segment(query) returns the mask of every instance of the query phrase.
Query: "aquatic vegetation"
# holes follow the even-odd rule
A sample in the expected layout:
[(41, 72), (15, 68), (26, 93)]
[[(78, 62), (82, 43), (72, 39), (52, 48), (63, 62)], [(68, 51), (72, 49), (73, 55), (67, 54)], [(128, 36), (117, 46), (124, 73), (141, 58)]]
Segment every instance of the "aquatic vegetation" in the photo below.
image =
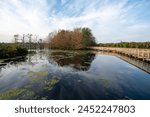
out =
[(59, 80), (57, 79), (53, 79), (46, 81), (46, 85), (51, 85), (52, 86), (56, 84), (56, 82), (57, 84)]
[(35, 93), (33, 92), (35, 91), (27, 90), (19, 97), (17, 98), (20, 99), (31, 99), (31, 97), (33, 97)]
[(43, 88), (46, 90), (51, 91), (55, 84), (56, 85), (59, 81), (59, 79), (49, 79), (51, 80), (46, 80), (45, 83), (46, 86)]
[(24, 86), (24, 88), (28, 89), (32, 88), (33, 85), (31, 84)]
[(32, 71), (29, 71), (28, 74), (31, 78), (31, 82), (32, 84), (37, 83), (41, 83), (45, 80), (42, 78), (48, 75), (48, 71), (40, 71), (36, 72)]
[(34, 75), (41, 77), (39, 76), (43, 77), (48, 75), (48, 71), (39, 71), (37, 72), (33, 71), (29, 71), (28, 74), (30, 76), (36, 76)]
[(25, 89), (13, 89), (5, 92), (1, 92), (0, 95), (0, 99), (6, 99), (4, 100), (11, 99), (15, 99), (25, 92), (27, 90)]
[(32, 78), (31, 81), (31, 83), (35, 83), (42, 82), (43, 79), (41, 78)]
[(60, 80), (62, 78), (56, 75), (54, 75), (53, 74), (52, 79), (55, 79)]
[(0, 95), (0, 100), (4, 100), (15, 99), (31, 99), (31, 97), (33, 97), (35, 93), (33, 93), (35, 92), (30, 89), (32, 87), (23, 87), (25, 88), (21, 88), (9, 90), (5, 92), (1, 92)]

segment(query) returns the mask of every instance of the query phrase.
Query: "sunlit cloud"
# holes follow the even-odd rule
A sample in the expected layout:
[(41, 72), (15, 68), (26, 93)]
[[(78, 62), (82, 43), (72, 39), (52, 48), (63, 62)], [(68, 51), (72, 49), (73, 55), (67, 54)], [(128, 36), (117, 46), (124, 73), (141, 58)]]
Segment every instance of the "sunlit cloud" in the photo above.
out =
[(22, 34), (31, 33), (36, 34), (43, 38), (45, 37), (52, 31), (60, 29), (72, 29), (78, 27), (87, 27), (91, 28), (93, 33), (97, 40), (97, 42), (108, 42), (131, 41), (150, 41), (150, 32), (149, 34), (150, 26), (150, 1), (146, 0), (135, 0), (131, 2), (131, 0), (100, 0), (69, 0), (10, 0), (1, 0), (0, 3), (0, 42), (10, 42), (13, 38), (13, 34)]

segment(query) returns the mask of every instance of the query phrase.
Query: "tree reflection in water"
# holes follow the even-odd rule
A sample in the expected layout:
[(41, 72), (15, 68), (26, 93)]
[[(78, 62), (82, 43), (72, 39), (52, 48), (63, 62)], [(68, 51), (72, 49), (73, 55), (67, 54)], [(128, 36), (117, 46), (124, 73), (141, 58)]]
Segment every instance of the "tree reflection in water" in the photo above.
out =
[(86, 71), (89, 69), (91, 64), (95, 57), (95, 54), (88, 51), (52, 51), (51, 53), (50, 51), (49, 58), (51, 60), (48, 60), (52, 63), (51, 61), (53, 60), (54, 61), (60, 66), (68, 66), (73, 68), (77, 70)]

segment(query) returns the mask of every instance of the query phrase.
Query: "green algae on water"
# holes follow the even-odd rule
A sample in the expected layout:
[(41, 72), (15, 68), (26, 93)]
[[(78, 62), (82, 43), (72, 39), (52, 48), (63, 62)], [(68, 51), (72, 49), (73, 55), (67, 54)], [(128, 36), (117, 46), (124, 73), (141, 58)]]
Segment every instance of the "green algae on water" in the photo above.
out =
[(41, 78), (32, 78), (31, 81), (31, 83), (35, 83), (42, 82), (44, 80)]
[(33, 71), (29, 71), (28, 74), (30, 76), (37, 76), (41, 77), (39, 76), (43, 77), (48, 75), (48, 71), (39, 71), (37, 72)]
[(59, 82), (59, 79), (49, 79), (51, 80), (47, 80), (45, 81), (45, 85), (44, 89), (49, 91), (52, 90), (52, 89), (54, 86), (55, 85)]
[(0, 99), (2, 99), (3, 101), (3, 99), (7, 100), (10, 99), (14, 99), (18, 97), (26, 91), (26, 89), (13, 89), (5, 92), (1, 92), (0, 95)]

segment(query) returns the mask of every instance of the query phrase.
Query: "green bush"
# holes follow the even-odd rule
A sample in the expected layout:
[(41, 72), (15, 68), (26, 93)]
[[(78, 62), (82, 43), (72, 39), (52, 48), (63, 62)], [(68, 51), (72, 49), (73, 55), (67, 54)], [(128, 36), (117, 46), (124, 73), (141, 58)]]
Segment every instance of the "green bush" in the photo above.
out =
[(150, 42), (122, 42), (118, 43), (101, 43), (97, 44), (97, 46), (106, 47), (115, 47), (128, 48), (145, 48), (150, 49)]
[(2, 43), (4, 44), (0, 44), (0, 57), (1, 59), (6, 58), (12, 58), (18, 56), (23, 56), (28, 54), (28, 50), (27, 49), (20, 46), (18, 46), (14, 44), (6, 44)]

